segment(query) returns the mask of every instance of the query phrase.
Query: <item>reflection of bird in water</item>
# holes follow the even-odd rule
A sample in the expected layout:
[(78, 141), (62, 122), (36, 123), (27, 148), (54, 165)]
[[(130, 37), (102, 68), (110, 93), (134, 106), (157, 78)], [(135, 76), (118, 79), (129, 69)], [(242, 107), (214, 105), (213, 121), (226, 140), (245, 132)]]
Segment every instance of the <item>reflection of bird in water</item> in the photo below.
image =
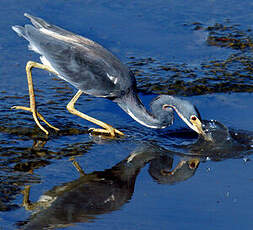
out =
[(32, 112), (34, 120), (41, 129), (48, 135), (48, 131), (40, 124), (39, 119), (43, 121), (50, 127), (56, 130), (59, 130), (47, 122), (41, 114), (37, 111), (36, 106), (31, 71), (32, 68), (39, 68), (50, 72), (58, 76), (73, 85), (78, 89), (77, 93), (67, 105), (69, 112), (85, 119), (103, 128), (101, 129), (92, 129), (93, 132), (104, 134), (114, 137), (116, 135), (123, 135), (122, 132), (103, 122), (95, 119), (84, 114), (75, 109), (74, 105), (82, 93), (88, 94), (97, 97), (103, 97), (111, 100), (117, 104), (136, 121), (145, 126), (152, 128), (164, 128), (172, 124), (173, 120), (173, 109), (177, 112), (181, 119), (191, 128), (198, 133), (201, 132), (201, 122), (198, 113), (193, 105), (186, 101), (181, 99), (166, 95), (160, 95), (151, 102), (151, 111), (148, 111), (144, 106), (137, 95), (136, 82), (135, 78), (132, 72), (114, 56), (108, 51), (98, 44), (88, 39), (72, 33), (50, 24), (41, 19), (25, 14), (31, 21), (34, 26), (30, 25), (20, 26), (13, 26), (13, 30), (19, 35), (28, 40), (30, 49), (40, 54), (41, 64), (29, 61), (26, 67), (30, 99), (30, 107), (18, 106), (14, 106), (15, 109), (20, 109)]
[(245, 131), (238, 131), (230, 129), (221, 123), (215, 120), (202, 120), (202, 133), (198, 135), (200, 136), (196, 143), (185, 146), (189, 149), (191, 154), (198, 155), (207, 156), (214, 160), (220, 160), (224, 158), (238, 157), (246, 154), (250, 154), (252, 153), (247, 151), (253, 149), (253, 134)]
[(196, 170), (198, 167), (200, 161), (199, 159), (195, 157), (195, 158), (188, 157), (187, 159), (180, 159), (180, 161), (173, 170), (172, 168), (174, 159), (173, 157), (168, 155), (166, 155), (158, 157), (150, 162), (149, 171), (150, 175), (159, 183), (164, 184), (173, 184), (178, 183), (184, 181), (188, 179), (194, 175)]
[[(240, 131), (231, 130), (227, 127), (221, 123), (215, 120), (203, 120), (202, 123), (202, 130), (204, 134), (204, 139), (209, 141), (215, 144), (221, 145), (230, 144), (234, 144), (243, 145), (247, 146), (252, 147), (253, 141), (252, 133), (251, 135), (248, 131), (248, 134), (245, 130), (244, 132)], [(200, 134), (200, 139), (203, 138), (202, 134), (201, 136)]]
[[(232, 140), (230, 135), (229, 130), (226, 126), (219, 122), (215, 120), (204, 120), (202, 123), (202, 128), (203, 132), (205, 135), (204, 139), (214, 143), (222, 143), (229, 142)], [(200, 138), (203, 138), (203, 135), (200, 135)]]
[[(163, 164), (167, 167), (171, 162), (173, 156), (163, 157), (171, 152), (152, 144), (146, 144), (143, 146), (139, 147), (130, 155), (124, 160), (120, 162), (110, 169), (103, 171), (96, 171), (86, 175), (74, 160), (74, 165), (81, 175), (79, 179), (55, 187), (43, 195), (37, 203), (31, 203), (29, 199), (30, 187), (28, 185), (24, 191), (24, 200), (23, 204), (26, 209), (34, 211), (32, 216), (23, 224), (22, 229), (54, 229), (58, 227), (62, 227), (72, 225), (81, 222), (87, 222), (96, 219), (97, 215), (111, 212), (118, 209), (131, 199), (134, 189), (136, 179), (141, 169), (149, 162), (156, 161), (153, 163), (157, 166), (157, 159), (163, 159)], [(177, 176), (177, 171), (180, 171), (180, 166), (186, 163), (179, 163), (175, 170), (170, 172), (170, 178), (175, 178), (174, 181), (183, 179)], [(164, 167), (151, 167), (153, 176), (162, 173), (161, 168), (165, 171)], [(163, 172), (159, 179), (168, 177), (167, 173)], [(191, 177), (187, 175), (185, 179)], [(188, 170), (181, 170), (186, 172)]]
[(153, 149), (144, 147), (135, 151), (136, 156), (132, 158), (130, 163), (128, 158), (120, 162), (110, 169), (103, 171), (96, 171), (86, 175), (75, 161), (74, 164), (80, 173), (80, 178), (56, 187), (44, 194), (39, 201), (33, 204), (29, 200), (29, 185), (24, 192), (24, 206), (28, 209), (36, 211), (23, 227), (23, 229), (38, 229), (63, 227), (69, 225), (80, 222), (86, 222), (96, 218), (96, 215), (110, 212), (118, 209), (130, 199), (134, 191), (135, 181), (138, 174), (143, 166), (160, 153)]

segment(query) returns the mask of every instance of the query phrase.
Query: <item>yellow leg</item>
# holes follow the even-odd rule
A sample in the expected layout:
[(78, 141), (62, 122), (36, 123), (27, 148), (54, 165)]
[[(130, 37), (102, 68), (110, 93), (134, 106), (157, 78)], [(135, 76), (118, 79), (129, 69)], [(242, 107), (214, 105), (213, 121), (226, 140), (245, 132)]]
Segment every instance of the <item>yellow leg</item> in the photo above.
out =
[(49, 67), (42, 64), (30, 61), (29, 61), (26, 66), (26, 70), (27, 76), (28, 85), (30, 101), (30, 107), (18, 106), (13, 106), (12, 109), (19, 109), (28, 111), (32, 112), (33, 117), (36, 123), (40, 128), (42, 130), (48, 135), (49, 132), (40, 124), (39, 119), (40, 119), (44, 122), (50, 127), (58, 131), (59, 129), (55, 127), (46, 121), (44, 117), (39, 113), (37, 112), (35, 98), (34, 89), (32, 79), (31, 69), (35, 67), (36, 68), (42, 69), (53, 73), (57, 75), (59, 74), (55, 72), (49, 68)]
[(29, 198), (30, 192), (30, 187), (31, 187), (30, 185), (26, 185), (24, 190), (22, 192), (24, 196), (23, 198), (23, 202), (22, 206), (27, 210), (29, 211), (33, 210), (38, 206), (35, 204), (31, 203)]
[(31, 186), (27, 184), (22, 192), (23, 196), (23, 201), (22, 206), (28, 211), (32, 211), (32, 210), (44, 208), (45, 209), (51, 206), (51, 203), (55, 200), (53, 199), (54, 198), (50, 199), (51, 197), (48, 197), (49, 199), (41, 200), (36, 201), (38, 202), (31, 202), (29, 198), (30, 196), (30, 190)]
[(110, 135), (111, 137), (115, 137), (117, 133), (119, 135), (124, 135), (123, 133), (109, 125), (101, 121), (87, 115), (80, 112), (74, 108), (74, 105), (75, 103), (78, 99), (81, 96), (82, 92), (80, 89), (76, 94), (71, 100), (68, 104), (67, 107), (68, 111), (73, 114), (78, 116), (91, 122), (97, 124), (97, 125), (102, 127), (104, 129), (98, 129), (92, 128), (90, 129), (92, 132), (104, 134)]
[(72, 157), (69, 159), (71, 161), (73, 165), (80, 174), (80, 176), (85, 176), (86, 175), (84, 171), (79, 164), (75, 159), (76, 158)]
[(34, 140), (34, 142), (32, 148), (35, 149), (39, 149), (44, 147), (47, 142), (46, 140)]

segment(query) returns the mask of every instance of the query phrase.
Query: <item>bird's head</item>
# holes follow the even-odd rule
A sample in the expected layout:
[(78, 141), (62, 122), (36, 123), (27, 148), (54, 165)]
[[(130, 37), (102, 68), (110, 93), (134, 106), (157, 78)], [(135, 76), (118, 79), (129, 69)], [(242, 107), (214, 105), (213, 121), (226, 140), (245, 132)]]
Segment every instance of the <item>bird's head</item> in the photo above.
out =
[[(200, 114), (195, 106), (188, 101), (173, 96), (167, 95), (159, 95), (152, 103), (152, 107), (158, 108), (157, 107), (158, 103), (159, 104), (161, 108), (162, 112), (159, 112), (163, 114), (166, 110), (169, 114), (170, 113), (172, 108), (184, 122), (193, 130), (202, 136), (204, 133), (202, 128), (202, 124)], [(158, 110), (154, 111), (154, 109), (151, 110), (154, 112), (159, 114)]]

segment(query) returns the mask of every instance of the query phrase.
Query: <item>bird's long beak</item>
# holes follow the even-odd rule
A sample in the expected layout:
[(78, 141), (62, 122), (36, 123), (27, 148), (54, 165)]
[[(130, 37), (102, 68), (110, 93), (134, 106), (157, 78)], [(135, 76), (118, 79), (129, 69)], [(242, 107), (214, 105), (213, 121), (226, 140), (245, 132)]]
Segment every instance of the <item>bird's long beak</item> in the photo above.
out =
[(192, 118), (191, 116), (190, 121), (194, 128), (193, 127), (194, 131), (195, 131), (199, 134), (201, 135), (205, 135), (205, 134), (202, 128), (202, 124), (200, 120), (195, 116), (193, 117)]
[(191, 119), (193, 116), (191, 117), (190, 120), (185, 117), (177, 108), (176, 106), (172, 105), (167, 105), (171, 107), (172, 107), (181, 119), (193, 130), (199, 134), (203, 134), (204, 133), (202, 129), (202, 124), (200, 120), (195, 116), (196, 120), (195, 119)]
[(211, 141), (213, 140), (209, 138), (211, 137), (209, 136), (204, 132), (202, 128), (202, 124), (200, 120), (195, 116), (193, 116), (190, 118), (190, 122), (191, 122), (193, 126), (195, 131), (200, 135), (207, 141)]
[(202, 127), (202, 123), (198, 117), (194, 115), (191, 116), (190, 119), (188, 119), (180, 112), (176, 106), (172, 105), (167, 105), (173, 108), (181, 119), (193, 130), (203, 137), (206, 140), (210, 140), (210, 139), (203, 130)]

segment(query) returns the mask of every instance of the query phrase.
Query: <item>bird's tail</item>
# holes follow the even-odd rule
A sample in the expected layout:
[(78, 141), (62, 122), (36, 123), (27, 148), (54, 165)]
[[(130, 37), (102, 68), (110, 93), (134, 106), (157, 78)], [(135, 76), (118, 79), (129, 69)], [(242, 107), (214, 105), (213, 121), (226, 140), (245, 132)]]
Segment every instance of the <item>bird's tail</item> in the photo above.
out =
[(51, 26), (51, 25), (42, 19), (37, 17), (35, 17), (31, 15), (30, 15), (27, 13), (25, 13), (24, 16), (30, 19), (33, 25), (38, 29), (43, 28), (47, 28)]
[(25, 27), (20, 26), (16, 25), (14, 26), (12, 26), (12, 28), (19, 36), (24, 37), (27, 41), (28, 39), (27, 32), (25, 28)]
[[(32, 16), (26, 13), (25, 12), (24, 16), (30, 19), (32, 23), (37, 29), (50, 27), (50, 24), (49, 24), (42, 19)], [(24, 27), (16, 25), (14, 26), (12, 26), (12, 28), (19, 36), (23, 37), (27, 40), (29, 41), (29, 37), (27, 33), (28, 29), (27, 26), (29, 25), (25, 25)]]

